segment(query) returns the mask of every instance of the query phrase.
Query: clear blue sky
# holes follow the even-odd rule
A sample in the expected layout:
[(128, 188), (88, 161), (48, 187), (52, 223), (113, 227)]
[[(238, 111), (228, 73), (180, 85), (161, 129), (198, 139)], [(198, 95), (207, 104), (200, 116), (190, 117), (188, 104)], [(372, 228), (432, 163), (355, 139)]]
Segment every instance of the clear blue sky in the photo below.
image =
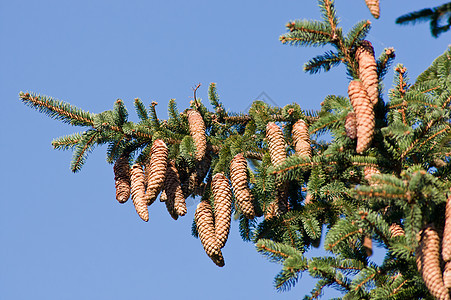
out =
[[(53, 120), (23, 105), (18, 99), (19, 91), (31, 91), (51, 96), (96, 113), (111, 108), (117, 98), (123, 99), (130, 112), (131, 120), (138, 120), (133, 110), (133, 98), (140, 97), (146, 104), (156, 100), (159, 115), (165, 119), (169, 98), (176, 98), (180, 109), (186, 108), (192, 96), (192, 87), (201, 82), (200, 97), (207, 100), (207, 85), (216, 81), (221, 101), (232, 111), (243, 111), (264, 90), (279, 106), (296, 101), (305, 109), (316, 109), (327, 94), (346, 95), (348, 81), (342, 67), (314, 76), (303, 73), (302, 66), (308, 59), (323, 52), (322, 48), (297, 48), (282, 45), (278, 40), (287, 21), (300, 18), (315, 19), (320, 18), (316, 0), (281, 1), (84, 1), (0, 1), (0, 98), (6, 107), (0, 111), (1, 195), (0, 202), (0, 299), (281, 299), (302, 299), (314, 283), (306, 273), (296, 287), (289, 292), (277, 293), (271, 285), (281, 266), (269, 262), (254, 250), (253, 244), (240, 241), (237, 223), (233, 223), (229, 240), (224, 250), (225, 268), (217, 268), (205, 254), (199, 240), (190, 235), (193, 214), (198, 200), (190, 200), (188, 215), (173, 222), (160, 202), (150, 206), (150, 222), (140, 221), (131, 202), (121, 205), (115, 199), (112, 166), (105, 162), (105, 147), (93, 152), (80, 173), (72, 174), (68, 168), (72, 153), (53, 151), (50, 143), (53, 138), (80, 130)], [(336, 0), (338, 13), (346, 30), (360, 19), (370, 19), (374, 26), (368, 38), (374, 45), (377, 55), (386, 47), (395, 47), (397, 56), (396, 63), (404, 63), (413, 79), (447, 48), (451, 37), (449, 32), (436, 39), (430, 36), (428, 24), (402, 27), (394, 24), (395, 18), (404, 13), (447, 1), (381, 0), (381, 18), (374, 21), (362, 0)], [(390, 71), (385, 82), (386, 91), (392, 86)]]

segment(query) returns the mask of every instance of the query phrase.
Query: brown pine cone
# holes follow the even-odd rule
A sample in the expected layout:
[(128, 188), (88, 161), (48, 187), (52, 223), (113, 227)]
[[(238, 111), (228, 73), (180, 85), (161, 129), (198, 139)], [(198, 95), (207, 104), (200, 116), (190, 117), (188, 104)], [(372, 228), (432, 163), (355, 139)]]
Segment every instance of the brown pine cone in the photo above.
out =
[(228, 180), (222, 173), (218, 173), (213, 176), (211, 185), (214, 198), (214, 203), (215, 229), (216, 237), (219, 248), (223, 248), (227, 240), (230, 228), (231, 218), (231, 209), (232, 203), (231, 198), (232, 194)]
[(163, 140), (159, 139), (154, 141), (151, 150), (151, 155), (148, 163), (145, 168), (149, 170), (147, 180), (146, 199), (148, 205), (151, 205), (155, 200), (163, 187), (166, 172), (167, 164), (168, 153), (168, 149), (166, 145)]
[(357, 153), (361, 153), (368, 149), (371, 143), (373, 137), (375, 125), (375, 117), (372, 104), (363, 85), (361, 81), (354, 80), (349, 83), (348, 92), (350, 100), (356, 114), (357, 124)]
[(288, 212), (288, 198), (287, 187), (289, 187), (285, 184), (282, 184), (277, 190), (275, 199), (266, 207), (265, 212), (265, 219), (270, 219), (274, 217), (282, 215)]
[(139, 164), (135, 163), (132, 167), (131, 172), (131, 194), (134, 205), (137, 212), (141, 219), (147, 222), (149, 219), (149, 215), (147, 207), (147, 203), (145, 197), (145, 181), (143, 167)]
[(120, 203), (125, 203), (129, 199), (131, 186), (130, 176), (129, 153), (120, 156), (116, 161), (113, 168), (115, 176), (116, 198)]
[(356, 139), (357, 137), (357, 122), (356, 115), (354, 112), (350, 111), (346, 117), (345, 126), (346, 135), (350, 138), (352, 139)]
[(286, 158), (286, 148), (282, 130), (281, 131), (280, 127), (273, 122), (268, 122), (266, 129), (266, 137), (268, 141), (269, 145), (269, 152), (271, 159), (271, 163), (275, 166), (281, 165)]
[(357, 48), (355, 56), (358, 61), (359, 67), (359, 78), (362, 82), (373, 105), (376, 105), (378, 101), (378, 82), (377, 67), (374, 55), (374, 50), (371, 43), (369, 41), (363, 40), (358, 48)]
[[(177, 215), (182, 216), (186, 214), (187, 210), (185, 200), (181, 186), (179, 177), (178, 172), (173, 161), (170, 161), (167, 167), (166, 172), (163, 190), (164, 190), (164, 196), (166, 198), (165, 202), (169, 202), (167, 205), (173, 206), (175, 211)], [(168, 211), (172, 214), (168, 206)]]
[(402, 227), (399, 225), (395, 223), (393, 223), (390, 227), (390, 231), (392, 239), (393, 238), (399, 236), (404, 236), (405, 234), (405, 233)]
[(190, 134), (194, 141), (196, 147), (196, 151), (195, 156), (197, 160), (201, 160), (204, 156), (206, 152), (206, 147), (207, 147), (205, 130), (206, 130), (205, 124), (201, 115), (198, 111), (190, 109), (187, 112), (189, 127)]
[(379, 0), (365, 0), (365, 2), (370, 11), (374, 18), (378, 19), (380, 15), (380, 9)]
[(212, 260), (215, 264), (221, 267), (224, 266), (224, 260), (220, 248), (217, 243), (215, 232), (215, 227), (214, 223), (212, 210), (210, 204), (205, 201), (201, 201), (198, 205), (195, 214), (195, 221), (199, 237), (206, 253)]
[(372, 179), (372, 176), (376, 174), (380, 174), (381, 173), (378, 168), (377, 168), (373, 166), (365, 166), (364, 169), (364, 177), (367, 182), (372, 186), (376, 185), (375, 180)]
[(448, 290), (451, 289), (451, 261), (447, 261), (445, 265), (443, 275), (443, 279), (444, 285)]
[(372, 239), (366, 236), (364, 237), (363, 246), (364, 248), (368, 257), (371, 256), (372, 256), (373, 252), (372, 243)]
[(444, 285), (440, 264), (440, 238), (436, 230), (432, 224), (428, 224), (420, 233), (420, 242), (416, 252), (418, 269), (422, 276), (426, 286), (433, 296), (438, 299), (449, 300), (448, 290)]
[(255, 216), (255, 211), (254, 209), (252, 195), (248, 186), (247, 167), (247, 161), (241, 153), (238, 153), (232, 160), (230, 164), (230, 176), (231, 182), (237, 205), (242, 212), (245, 217), (252, 220)]
[(211, 161), (211, 155), (207, 152), (202, 160), (198, 161), (197, 162), (194, 172), (190, 174), (188, 178), (183, 182), (182, 187), (184, 194), (186, 198), (193, 193), (197, 195), (203, 195), (204, 193), (202, 182), (210, 169)]
[(445, 262), (447, 262), (451, 261), (451, 194), (447, 199), (446, 209), (445, 214), (445, 225), (443, 234), (442, 245), (442, 257)]
[(310, 137), (308, 130), (308, 127), (304, 120), (300, 119), (295, 123), (293, 124), (292, 131), (292, 136), (296, 154), (310, 158), (311, 158), (311, 154)]

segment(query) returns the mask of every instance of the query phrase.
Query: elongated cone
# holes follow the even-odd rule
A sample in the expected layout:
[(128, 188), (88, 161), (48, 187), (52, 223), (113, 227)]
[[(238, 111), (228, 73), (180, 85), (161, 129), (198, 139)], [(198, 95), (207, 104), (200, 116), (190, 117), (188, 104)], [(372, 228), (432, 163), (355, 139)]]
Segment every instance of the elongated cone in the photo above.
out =
[(286, 158), (286, 148), (282, 130), (281, 131), (280, 127), (273, 122), (268, 122), (266, 129), (266, 137), (268, 141), (269, 145), (269, 152), (272, 165), (276, 166), (280, 165)]
[(154, 141), (151, 150), (151, 155), (148, 163), (145, 167), (149, 169), (147, 181), (146, 198), (148, 205), (152, 204), (155, 200), (163, 187), (166, 172), (167, 164), (168, 153), (168, 149), (166, 145), (163, 140), (159, 139)]
[(208, 152), (207, 152), (201, 161), (197, 161), (196, 167), (194, 172), (190, 174), (190, 175), (182, 185), (182, 189), (184, 190), (185, 197), (188, 197), (192, 193), (199, 195), (203, 195), (204, 192), (202, 186), (202, 182), (210, 169), (211, 161), (211, 157)]
[(232, 194), (228, 180), (222, 173), (218, 173), (213, 176), (211, 185), (214, 198), (214, 204), (215, 230), (217, 241), (219, 248), (223, 248), (227, 240), (230, 228), (231, 218), (231, 214), (232, 202), (231, 200)]
[(181, 186), (179, 176), (174, 161), (170, 161), (167, 167), (163, 190), (166, 197), (167, 207), (170, 214), (174, 219), (174, 216), (169, 208), (174, 208), (175, 213), (180, 216), (184, 216), (187, 211), (185, 200)]
[(447, 262), (451, 261), (451, 194), (447, 199), (446, 209), (445, 214), (445, 225), (443, 234), (442, 245), (442, 257), (445, 262)]
[(364, 237), (363, 246), (366, 252), (367, 256), (372, 256), (373, 252), (372, 247), (372, 239), (366, 236)]
[(119, 157), (115, 163), (113, 168), (115, 176), (116, 198), (120, 203), (125, 203), (129, 199), (130, 195), (131, 184), (130, 177), (129, 154), (124, 154)]
[(145, 198), (145, 182), (144, 173), (143, 169), (141, 165), (136, 163), (132, 166), (131, 173), (131, 194), (134, 205), (137, 212), (141, 219), (147, 222), (149, 219), (149, 215), (147, 207), (147, 202)]
[(364, 87), (365, 87), (371, 102), (374, 105), (376, 105), (378, 101), (378, 82), (377, 67), (373, 48), (371, 42), (363, 40), (358, 48), (357, 48), (355, 56), (358, 61), (359, 69), (359, 78), (362, 82)]
[(399, 225), (395, 223), (393, 223), (390, 227), (390, 231), (392, 239), (393, 238), (399, 236), (404, 236), (405, 234), (405, 233), (402, 227)]
[(295, 123), (293, 124), (292, 131), (292, 136), (295, 148), (295, 150), (296, 154), (310, 158), (311, 158), (311, 153), (310, 136), (308, 131), (308, 127), (304, 120), (300, 119)]
[(416, 252), (416, 257), (418, 269), (422, 276), (426, 286), (430, 292), (435, 298), (443, 300), (449, 300), (448, 291), (444, 284), (440, 264), (440, 238), (436, 230), (432, 224), (428, 224), (420, 233), (420, 242)]
[(192, 109), (187, 112), (189, 127), (190, 134), (194, 141), (196, 147), (196, 151), (195, 156), (197, 160), (201, 160), (204, 156), (206, 152), (207, 145), (206, 140), (206, 135), (205, 131), (206, 129), (205, 124), (201, 115), (198, 111)]
[(288, 210), (288, 198), (287, 187), (289, 187), (285, 184), (282, 184), (278, 189), (276, 193), (275, 199), (266, 207), (265, 212), (265, 219), (270, 219), (274, 217), (279, 216), (286, 213)]
[(248, 186), (247, 167), (247, 161), (241, 153), (235, 155), (230, 164), (230, 176), (231, 182), (237, 205), (242, 212), (245, 217), (252, 220), (255, 216), (255, 212), (252, 195)]
[(357, 124), (357, 153), (361, 153), (368, 149), (371, 143), (373, 137), (375, 125), (375, 117), (372, 105), (365, 89), (361, 81), (354, 80), (349, 83), (348, 92), (350, 100), (356, 114)]
[(215, 229), (212, 210), (210, 204), (205, 201), (201, 201), (198, 205), (195, 214), (195, 221), (199, 237), (206, 253), (212, 260), (215, 264), (221, 267), (224, 266), (224, 260), (219, 246), (218, 246), (216, 237), (215, 233)]
[(380, 15), (380, 9), (379, 0), (365, 0), (365, 2), (370, 11), (374, 18), (378, 19)]
[(364, 177), (368, 182), (371, 186), (375, 186), (376, 185), (375, 180), (372, 179), (372, 176), (376, 174), (380, 174), (381, 173), (378, 168), (377, 168), (374, 166), (365, 166), (364, 169)]
[(347, 136), (352, 139), (356, 139), (357, 137), (357, 121), (355, 112), (350, 111), (346, 117), (345, 124), (345, 131)]
[(451, 289), (451, 261), (447, 261), (449, 262), (446, 262), (443, 273), (443, 279), (444, 285), (448, 290)]

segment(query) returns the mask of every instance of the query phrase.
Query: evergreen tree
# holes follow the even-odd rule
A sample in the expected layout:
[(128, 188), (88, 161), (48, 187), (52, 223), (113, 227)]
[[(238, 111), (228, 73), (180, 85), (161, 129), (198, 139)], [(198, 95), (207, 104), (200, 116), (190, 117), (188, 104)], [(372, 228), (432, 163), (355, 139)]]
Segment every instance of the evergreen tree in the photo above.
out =
[[(317, 285), (305, 299), (320, 298), (324, 287), (332, 287), (343, 292), (345, 299), (407, 299), (428, 298), (449, 299), (451, 259), (451, 185), (448, 179), (451, 173), (448, 161), (451, 150), (451, 134), (449, 108), (451, 100), (451, 47), (410, 85), (405, 66), (398, 64), (394, 69), (395, 81), (387, 100), (382, 99), (382, 82), (395, 57), (393, 48), (386, 48), (376, 60), (372, 44), (365, 39), (372, 24), (368, 21), (358, 22), (346, 35), (340, 27), (333, 0), (318, 0), (322, 16), (321, 21), (301, 20), (291, 21), (286, 25), (288, 32), (279, 38), (283, 44), (303, 46), (330, 46), (334, 49), (312, 58), (303, 68), (310, 73), (327, 71), (343, 62), (349, 78), (348, 96), (328, 95), (317, 112), (305, 111), (296, 102), (279, 108), (256, 100), (247, 113), (229, 113), (219, 99), (215, 83), (210, 84), (208, 91), (212, 112), (196, 96), (189, 107), (180, 113), (174, 100), (169, 101), (169, 120), (158, 119), (155, 101), (147, 109), (140, 99), (135, 99), (134, 104), (139, 121), (131, 122), (124, 101), (116, 100), (113, 109), (97, 114), (89, 113), (62, 101), (31, 93), (20, 93), (20, 100), (53, 118), (75, 126), (84, 127), (84, 131), (55, 139), (52, 144), (56, 150), (73, 150), (72, 171), (78, 172), (95, 146), (107, 143), (107, 162), (114, 164), (117, 201), (124, 202), (131, 196), (139, 216), (145, 221), (149, 218), (147, 208), (159, 194), (172, 218), (176, 219), (186, 214), (185, 198), (192, 196), (200, 196), (192, 229), (193, 236), (198, 237), (209, 257), (219, 266), (226, 264), (221, 249), (225, 246), (233, 213), (238, 220), (242, 239), (255, 243), (257, 251), (283, 266), (274, 283), (277, 290), (287, 290), (295, 285), (303, 271), (318, 279)], [(324, 233), (327, 256), (307, 258), (304, 254), (312, 247), (317, 247)], [(372, 242), (386, 250), (386, 256), (380, 265), (371, 260)], [(330, 142), (319, 142), (318, 138), (326, 132), (332, 136)]]

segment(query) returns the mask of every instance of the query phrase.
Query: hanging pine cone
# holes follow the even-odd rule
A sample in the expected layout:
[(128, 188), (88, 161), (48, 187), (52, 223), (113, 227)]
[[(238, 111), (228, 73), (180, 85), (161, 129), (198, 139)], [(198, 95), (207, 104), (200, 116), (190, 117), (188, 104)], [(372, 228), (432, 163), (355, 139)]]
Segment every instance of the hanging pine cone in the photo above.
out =
[(215, 230), (217, 241), (219, 248), (223, 248), (227, 240), (230, 228), (231, 218), (231, 196), (232, 196), (228, 180), (222, 173), (218, 173), (213, 176), (211, 185), (214, 198), (215, 218)]
[(213, 215), (211, 207), (209, 203), (205, 201), (201, 201), (198, 205), (195, 214), (195, 221), (199, 237), (206, 253), (212, 260), (215, 264), (221, 267), (224, 266), (224, 260), (220, 248), (217, 243), (215, 232), (215, 227), (213, 219)]
[(380, 174), (381, 173), (377, 167), (373, 166), (365, 166), (364, 169), (364, 177), (367, 182), (372, 186), (376, 185), (375, 180), (372, 179), (372, 176), (376, 174)]
[(366, 90), (372, 104), (376, 105), (378, 101), (378, 82), (377, 67), (374, 55), (374, 50), (371, 43), (369, 41), (363, 40), (357, 49), (355, 56), (358, 61), (359, 69), (359, 78), (362, 82)]
[(252, 220), (255, 216), (255, 212), (254, 207), (252, 201), (252, 195), (248, 186), (247, 167), (247, 161), (241, 153), (235, 155), (230, 164), (230, 177), (234, 194), (235, 196), (237, 206), (239, 207), (245, 217)]
[(372, 243), (372, 239), (366, 236), (364, 237), (363, 246), (364, 248), (368, 257), (371, 256), (372, 256), (373, 252)]
[(443, 279), (444, 285), (448, 290), (451, 289), (451, 261), (447, 261), (445, 265), (443, 275)]
[(445, 215), (445, 225), (443, 234), (442, 245), (442, 257), (445, 262), (447, 262), (451, 261), (451, 193), (450, 195), (447, 199)]
[(131, 194), (134, 205), (137, 212), (141, 219), (147, 222), (149, 219), (149, 215), (147, 207), (147, 203), (145, 197), (145, 181), (143, 167), (139, 164), (135, 163), (132, 167), (131, 172)]
[(426, 286), (433, 296), (438, 299), (449, 300), (448, 290), (445, 288), (440, 265), (440, 238), (433, 225), (429, 224), (420, 233), (420, 242), (416, 252), (418, 269), (422, 276)]
[(374, 18), (378, 19), (380, 15), (380, 9), (379, 0), (365, 0), (365, 2), (370, 11)]
[(390, 227), (390, 231), (392, 239), (393, 238), (399, 236), (404, 236), (405, 234), (405, 233), (402, 227), (399, 225), (395, 223), (393, 223)]
[(184, 192), (185, 197), (187, 197), (193, 193), (196, 195), (203, 195), (204, 191), (203, 188), (204, 188), (202, 183), (205, 177), (210, 169), (211, 161), (211, 155), (207, 152), (202, 160), (198, 161), (195, 168), (195, 171), (189, 175), (189, 176), (182, 184), (182, 188)]
[(310, 158), (311, 158), (311, 153), (310, 136), (308, 131), (308, 127), (304, 120), (300, 119), (295, 123), (293, 124), (292, 131), (292, 136), (296, 154)]
[(348, 92), (350, 100), (356, 114), (357, 124), (357, 153), (361, 153), (368, 149), (371, 143), (373, 137), (375, 125), (375, 118), (373, 109), (373, 105), (372, 105), (365, 89), (361, 81), (354, 80), (349, 83)]
[(345, 128), (346, 134), (349, 138), (354, 139), (358, 138), (357, 137), (357, 122), (356, 115), (354, 112), (350, 111), (347, 115), (346, 117), (345, 124)]
[(282, 130), (281, 131), (280, 127), (273, 122), (268, 122), (266, 129), (266, 137), (268, 141), (269, 145), (269, 152), (271, 159), (271, 163), (275, 166), (280, 165), (286, 158), (286, 148)]
[(146, 194), (146, 200), (148, 205), (152, 204), (155, 200), (162, 189), (165, 177), (167, 165), (168, 149), (166, 145), (163, 140), (159, 139), (154, 141), (151, 150), (151, 155), (148, 163), (145, 168), (149, 170), (148, 174)]
[(282, 215), (288, 212), (288, 198), (287, 187), (289, 187), (285, 184), (282, 184), (278, 189), (276, 193), (275, 199), (266, 207), (265, 212), (265, 219), (270, 219), (274, 217)]
[(116, 161), (113, 168), (115, 176), (116, 198), (120, 203), (125, 203), (129, 199), (130, 195), (131, 184), (130, 177), (129, 154), (125, 153), (119, 157)]
[(206, 147), (207, 147), (205, 130), (206, 130), (205, 124), (201, 115), (198, 111), (190, 109), (187, 112), (189, 127), (190, 134), (194, 141), (196, 147), (196, 151), (195, 156), (197, 160), (201, 160), (204, 156), (206, 152)]
[[(173, 161), (171, 161), (167, 166), (163, 190), (166, 198), (165, 202), (170, 202), (166, 204), (171, 206), (173, 206), (175, 211), (177, 215), (182, 216), (186, 214), (187, 210), (185, 200), (181, 186), (179, 177), (178, 172)], [(168, 206), (168, 211), (172, 214)]]

